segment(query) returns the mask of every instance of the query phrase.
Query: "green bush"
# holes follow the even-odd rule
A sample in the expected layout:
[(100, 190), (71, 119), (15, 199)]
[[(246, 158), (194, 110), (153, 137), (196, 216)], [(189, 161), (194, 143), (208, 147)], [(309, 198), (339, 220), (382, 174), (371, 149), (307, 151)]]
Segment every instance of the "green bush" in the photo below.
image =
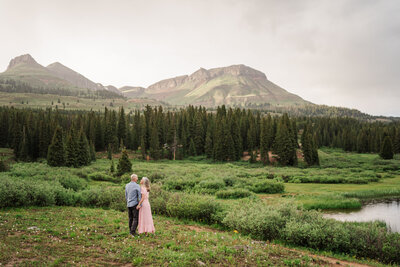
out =
[(295, 208), (291, 207), (287, 207), (275, 208), (267, 206), (262, 203), (248, 203), (230, 211), (226, 216), (222, 222), (226, 227), (237, 230), (242, 233), (251, 235), (254, 238), (266, 240), (271, 240), (280, 237), (281, 232), (285, 226), (287, 218), (295, 212)]
[(198, 182), (198, 181), (190, 179), (176, 178), (170, 178), (166, 180), (165, 180), (163, 184), (163, 188), (170, 191), (188, 191), (194, 187)]
[(151, 204), (151, 209), (153, 213), (166, 215), (167, 213), (167, 203), (170, 197), (171, 193), (164, 190), (162, 190), (161, 186), (158, 184), (152, 184), (151, 190), (149, 196), (149, 200)]
[(49, 206), (57, 204), (57, 199), (58, 195), (62, 194), (69, 191), (60, 185), (60, 183), (52, 181), (51, 182), (47, 181), (26, 180), (22, 181), (18, 180), (14, 180), (7, 178), (2, 178), (0, 185), (0, 207), (7, 207), (30, 206)]
[(167, 214), (172, 217), (175, 217), (183, 219), (188, 219), (208, 223), (212, 223), (216, 221), (215, 216), (223, 210), (220, 204), (216, 202), (214, 198), (205, 196), (194, 195), (178, 193), (174, 193), (168, 200), (166, 206)]
[(9, 171), (9, 167), (7, 163), (2, 159), (0, 159), (0, 172), (4, 172)]
[(73, 176), (65, 177), (65, 176), (58, 179), (60, 183), (63, 187), (67, 189), (71, 189), (75, 191), (78, 191), (84, 189), (88, 186), (88, 183), (80, 178)]
[(97, 181), (106, 181), (113, 182), (117, 183), (121, 181), (120, 180), (118, 177), (114, 177), (102, 172), (96, 172), (94, 173), (88, 174), (87, 177), (92, 180)]
[(255, 193), (265, 193), (270, 194), (279, 193), (283, 193), (284, 191), (284, 184), (282, 183), (268, 180), (264, 180), (264, 181), (257, 182), (250, 186), (249, 189), (250, 190)]
[(223, 179), (223, 180), (225, 184), (225, 186), (230, 187), (234, 185), (235, 183), (235, 179), (234, 179), (230, 177), (226, 177), (224, 178)]
[(220, 199), (236, 199), (249, 197), (252, 193), (248, 190), (247, 189), (243, 189), (237, 188), (239, 189), (235, 189), (221, 190), (216, 193), (216, 197)]
[[(93, 187), (88, 189), (87, 189), (80, 192), (80, 204), (84, 206), (96, 207), (111, 208), (122, 210), (126, 209), (126, 205), (124, 191), (121, 187)], [(125, 207), (123, 206), (125, 203)]]
[(219, 190), (225, 187), (225, 184), (223, 180), (217, 179), (215, 180), (204, 180), (199, 182), (193, 189), (194, 192), (199, 193), (213, 194), (217, 192)]
[(332, 219), (327, 219), (323, 218), (321, 213), (316, 211), (310, 211), (308, 212), (304, 212), (292, 217), (288, 220), (284, 229), (283, 229), (281, 238), (289, 243), (317, 249), (324, 249), (334, 251), (348, 251), (350, 242), (349, 236), (346, 228), (341, 224)]
[(361, 258), (370, 258), (379, 260), (385, 263), (400, 263), (400, 255), (398, 252), (400, 248), (400, 234), (388, 232), (385, 223), (379, 222), (358, 223), (350, 222), (342, 222), (331, 219), (323, 218), (322, 214), (316, 211), (308, 211), (288, 206), (274, 207), (268, 206), (264, 203), (260, 202), (253, 202), (231, 209), (227, 214), (222, 222), (224, 226), (252, 236), (253, 238), (257, 238), (265, 240), (277, 239), (292, 245), (303, 246), (320, 250), (324, 250), (354, 255)]

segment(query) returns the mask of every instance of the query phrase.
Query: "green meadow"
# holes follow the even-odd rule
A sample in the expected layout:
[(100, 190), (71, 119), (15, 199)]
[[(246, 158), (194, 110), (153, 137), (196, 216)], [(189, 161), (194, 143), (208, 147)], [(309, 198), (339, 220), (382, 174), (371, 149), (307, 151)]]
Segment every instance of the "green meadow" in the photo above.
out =
[[(132, 239), (128, 234), (124, 197), (124, 184), (129, 181), (129, 173), (117, 178), (110, 171), (111, 162), (105, 153), (97, 153), (97, 161), (83, 168), (49, 167), (44, 159), (33, 163), (13, 162), (12, 151), (8, 149), (0, 149), (1, 157), (9, 167), (9, 171), (0, 173), (0, 217), (1, 247), (0, 262), (5, 265), (122, 265), (126, 264), (141, 265), (260, 265), (309, 266), (313, 265), (346, 264), (343, 260), (360, 262), (374, 265), (399, 263), (400, 234), (387, 233), (385, 224), (379, 223), (344, 223), (322, 218), (320, 210), (335, 209), (357, 209), (368, 199), (400, 197), (400, 160), (397, 154), (394, 160), (384, 161), (375, 154), (348, 153), (335, 149), (321, 148), (319, 152), (321, 167), (306, 168), (301, 161), (297, 167), (264, 166), (243, 161), (228, 163), (216, 163), (202, 157), (195, 157), (180, 161), (142, 161), (138, 153), (130, 151), (133, 172), (140, 177), (148, 176), (154, 185), (150, 196), (157, 234)], [(114, 154), (114, 162), (116, 166), (120, 155)]]

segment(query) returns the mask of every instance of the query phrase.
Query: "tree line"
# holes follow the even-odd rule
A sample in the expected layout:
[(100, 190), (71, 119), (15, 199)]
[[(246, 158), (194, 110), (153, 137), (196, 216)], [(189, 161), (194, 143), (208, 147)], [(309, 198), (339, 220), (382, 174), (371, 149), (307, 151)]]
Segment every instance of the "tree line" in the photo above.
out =
[(317, 148), (323, 146), (343, 148), (347, 151), (370, 152), (381, 152), (383, 146), (392, 153), (399, 153), (400, 135), (400, 127), (398, 123), (371, 123), (345, 118), (328, 118), (290, 117), (286, 114), (279, 116), (263, 115), (258, 111), (235, 108), (218, 107), (214, 112), (209, 112), (203, 107), (190, 106), (174, 111), (164, 111), (162, 107), (147, 107), (142, 111), (137, 110), (126, 114), (122, 107), (117, 111), (105, 108), (103, 112), (94, 112), (60, 111), (56, 109), (37, 110), (0, 107), (0, 147), (13, 147), (16, 160), (33, 161), (39, 158), (47, 158), (53, 150), (60, 151), (51, 157), (59, 157), (63, 165), (76, 167), (88, 164), (94, 158), (94, 151), (108, 151), (115, 153), (125, 148), (140, 151), (143, 158), (149, 157), (155, 160), (164, 158), (175, 159), (182, 159), (189, 156), (204, 155), (216, 161), (235, 161), (241, 159), (244, 151), (249, 153), (251, 162), (255, 162), (258, 158), (265, 164), (270, 164), (272, 151), (281, 165), (297, 165), (297, 151), (301, 148), (307, 165), (319, 165)]
[(76, 88), (72, 89), (66, 88), (55, 88), (35, 87), (23, 82), (10, 79), (0, 79), (0, 92), (15, 93), (21, 93), (44, 94), (49, 94), (63, 96), (75, 96), (83, 98), (98, 99), (106, 99), (123, 98), (125, 97), (114, 92), (105, 90), (98, 90), (94, 91), (89, 89), (84, 89)]

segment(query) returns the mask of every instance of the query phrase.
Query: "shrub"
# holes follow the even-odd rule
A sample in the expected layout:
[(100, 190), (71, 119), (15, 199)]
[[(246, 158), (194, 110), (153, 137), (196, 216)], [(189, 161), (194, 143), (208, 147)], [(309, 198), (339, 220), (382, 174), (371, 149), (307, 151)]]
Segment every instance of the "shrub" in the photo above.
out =
[(92, 187), (92, 188), (81, 191), (80, 198), (80, 204), (84, 206), (98, 207), (109, 208), (113, 208), (122, 209), (121, 206), (125, 201), (124, 190), (119, 187)]
[(152, 184), (150, 195), (149, 200), (150, 198), (151, 207), (152, 211), (156, 214), (161, 214), (166, 215), (167, 213), (167, 203), (170, 197), (171, 193), (167, 192), (168, 191), (163, 190), (159, 184)]
[(9, 171), (9, 167), (6, 162), (2, 159), (0, 159), (0, 172), (4, 172)]
[(252, 193), (248, 190), (247, 189), (243, 189), (237, 188), (239, 189), (235, 189), (221, 190), (216, 193), (216, 197), (222, 199), (236, 199), (249, 197)]
[(152, 183), (153, 183), (163, 180), (165, 178), (165, 174), (157, 173), (158, 172), (154, 173), (153, 173), (148, 177)]
[(218, 213), (218, 212), (222, 211), (222, 207), (213, 198), (205, 196), (194, 195), (178, 193), (174, 193), (168, 200), (166, 206), (167, 214), (172, 217), (175, 217), (183, 219), (188, 219), (208, 223), (212, 223), (216, 221), (215, 217)]
[(118, 177), (114, 177), (109, 175), (105, 173), (99, 172), (94, 172), (96, 173), (92, 173), (87, 176), (90, 179), (96, 181), (107, 181), (116, 183), (121, 181), (120, 180)]
[(254, 184), (249, 188), (252, 192), (257, 193), (266, 193), (270, 194), (279, 193), (283, 193), (284, 191), (284, 185), (283, 183), (267, 180), (263, 180), (265, 181), (258, 182)]
[(72, 176), (68, 176), (70, 177), (63, 177), (59, 178), (59, 181), (62, 186), (67, 189), (71, 189), (75, 191), (78, 191), (83, 189), (87, 187), (88, 183), (80, 178)]
[(273, 208), (262, 203), (251, 203), (242, 205), (230, 211), (226, 216), (222, 222), (224, 226), (233, 229), (235, 229), (245, 234), (250, 234), (253, 238), (257, 238), (265, 240), (270, 240), (281, 237), (279, 236), (286, 223), (287, 218), (294, 213), (294, 208), (283, 207), (279, 208)]
[(224, 181), (217, 179), (219, 180), (205, 180), (201, 181), (193, 188), (194, 192), (201, 193), (212, 194), (216, 193), (220, 189), (225, 187), (225, 185)]
[(340, 251), (338, 250), (348, 251), (350, 242), (348, 233), (345, 227), (344, 227), (339, 223), (332, 219), (326, 219), (322, 217), (322, 214), (316, 211), (301, 212), (295, 216), (291, 217), (287, 223), (285, 228), (282, 232), (282, 238), (289, 243), (308, 247), (316, 249), (320, 249), (322, 248), (333, 251)]
[(225, 177), (224, 179), (223, 177), (223, 180), (225, 184), (225, 186), (229, 187), (234, 185), (235, 184), (235, 180), (233, 178), (229, 177)]
[(0, 207), (8, 207), (29, 206), (33, 205), (38, 206), (50, 206), (56, 204), (56, 190), (66, 190), (57, 182), (39, 181), (34, 181), (26, 180), (22, 181), (16, 180), (12, 180), (8, 178), (2, 178), (0, 185)]
[(179, 178), (169, 178), (163, 183), (163, 187), (167, 190), (172, 191), (187, 191), (191, 189), (198, 183), (196, 180)]

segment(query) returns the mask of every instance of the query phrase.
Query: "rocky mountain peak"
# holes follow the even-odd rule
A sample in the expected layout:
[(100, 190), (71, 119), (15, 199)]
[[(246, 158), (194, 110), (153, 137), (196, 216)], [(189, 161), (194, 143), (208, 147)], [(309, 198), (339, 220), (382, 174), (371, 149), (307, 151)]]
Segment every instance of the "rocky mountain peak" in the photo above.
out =
[(189, 76), (189, 79), (193, 81), (204, 81), (210, 78), (209, 72), (205, 69), (203, 68), (201, 68)]
[(226, 67), (210, 69), (208, 71), (212, 77), (218, 76), (226, 74), (234, 76), (246, 76), (250, 77), (254, 79), (267, 79), (266, 75), (262, 72), (254, 69), (243, 64), (238, 64), (240, 65), (233, 65)]
[(23, 63), (27, 64), (36, 65), (38, 64), (30, 54), (26, 54), (16, 57), (10, 61), (9, 65), (7, 69), (13, 68), (16, 65)]

